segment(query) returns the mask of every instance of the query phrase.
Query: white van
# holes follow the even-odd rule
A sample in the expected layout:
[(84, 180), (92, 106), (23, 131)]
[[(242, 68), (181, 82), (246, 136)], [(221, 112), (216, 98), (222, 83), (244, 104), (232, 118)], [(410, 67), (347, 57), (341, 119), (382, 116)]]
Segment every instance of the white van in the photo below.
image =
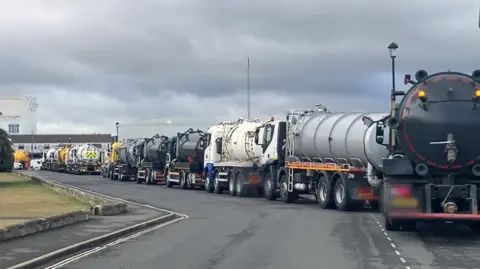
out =
[(42, 166), (42, 161), (38, 159), (35, 159), (30, 161), (30, 168), (34, 170), (40, 170)]

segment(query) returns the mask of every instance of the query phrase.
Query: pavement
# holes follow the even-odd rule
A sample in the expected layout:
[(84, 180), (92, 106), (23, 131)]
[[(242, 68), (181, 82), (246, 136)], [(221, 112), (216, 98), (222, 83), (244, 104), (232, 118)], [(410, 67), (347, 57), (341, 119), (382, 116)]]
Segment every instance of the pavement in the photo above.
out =
[(292, 204), (284, 204), (279, 201), (267, 201), (262, 198), (241, 198), (211, 194), (198, 190), (168, 189), (162, 186), (139, 185), (133, 182), (121, 182), (105, 179), (100, 176), (78, 176), (39, 171), (32, 172), (47, 178), (135, 202), (173, 210), (188, 215), (189, 218), (95, 253), (54, 268), (82, 269), (95, 268), (151, 269), (162, 268), (197, 269), (280, 269), (327, 268), (331, 269), (418, 268), (480, 268), (480, 237), (464, 227), (448, 225), (436, 226), (419, 226), (418, 232), (386, 232), (382, 229), (379, 214), (370, 212), (341, 212), (333, 210), (322, 210), (313, 202), (306, 200)]
[(147, 220), (153, 219), (168, 214), (150, 209), (146, 209), (138, 206), (129, 205), (127, 213), (111, 216), (93, 216), (91, 220), (51, 230), (5, 242), (0, 243), (0, 268), (7, 268), (14, 265), (68, 246), (125, 228)]

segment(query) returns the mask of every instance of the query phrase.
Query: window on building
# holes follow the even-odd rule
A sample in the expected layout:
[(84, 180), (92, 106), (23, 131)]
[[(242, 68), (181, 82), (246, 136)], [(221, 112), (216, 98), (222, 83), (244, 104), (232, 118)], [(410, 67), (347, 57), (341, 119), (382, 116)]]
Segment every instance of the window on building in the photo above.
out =
[(8, 133), (11, 134), (17, 134), (21, 133), (19, 131), (19, 124), (9, 124), (8, 127)]
[(50, 149), (49, 144), (45, 144), (43, 148), (45, 149), (49, 149), (49, 147)]
[(24, 150), (22, 149), (24, 149), (24, 145), (22, 144), (21, 143), (18, 147), (18, 149)]
[(102, 144), (94, 144), (92, 145), (100, 149), (102, 148)]

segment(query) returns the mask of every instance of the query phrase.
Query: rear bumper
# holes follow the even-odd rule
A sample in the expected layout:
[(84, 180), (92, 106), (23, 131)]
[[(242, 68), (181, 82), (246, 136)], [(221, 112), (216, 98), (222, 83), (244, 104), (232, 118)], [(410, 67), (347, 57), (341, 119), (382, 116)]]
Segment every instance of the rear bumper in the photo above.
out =
[(430, 213), (408, 212), (392, 212), (388, 214), (388, 218), (397, 219), (422, 220), (431, 220), (456, 221), (454, 220), (461, 221), (480, 221), (480, 215), (470, 214), (459, 214), (437, 213)]

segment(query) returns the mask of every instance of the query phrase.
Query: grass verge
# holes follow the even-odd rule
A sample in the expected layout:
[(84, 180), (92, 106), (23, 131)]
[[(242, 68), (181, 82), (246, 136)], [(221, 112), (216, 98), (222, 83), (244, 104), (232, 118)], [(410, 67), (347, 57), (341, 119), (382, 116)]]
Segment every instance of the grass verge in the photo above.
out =
[(59, 194), (43, 186), (42, 184), (12, 173), (0, 173), (0, 228), (38, 218), (48, 217), (61, 214), (84, 209), (89, 210), (90, 205), (82, 202), (72, 197)]

